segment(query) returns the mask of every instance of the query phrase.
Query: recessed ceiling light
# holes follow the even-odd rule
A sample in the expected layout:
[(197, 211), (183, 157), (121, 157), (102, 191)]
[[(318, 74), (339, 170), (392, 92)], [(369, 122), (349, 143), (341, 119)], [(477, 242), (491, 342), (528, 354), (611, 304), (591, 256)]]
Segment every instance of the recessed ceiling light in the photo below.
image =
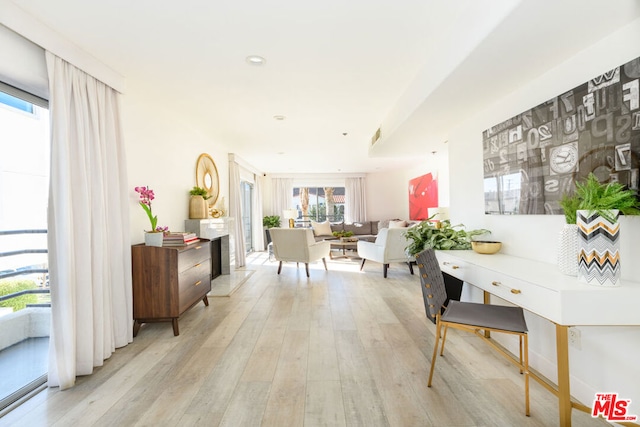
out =
[(258, 66), (266, 64), (266, 59), (260, 56), (256, 55), (251, 55), (247, 57), (246, 58), (246, 62), (251, 65), (255, 65)]
[(282, 115), (275, 115), (272, 117), (276, 120), (281, 121), (286, 119), (286, 116)]

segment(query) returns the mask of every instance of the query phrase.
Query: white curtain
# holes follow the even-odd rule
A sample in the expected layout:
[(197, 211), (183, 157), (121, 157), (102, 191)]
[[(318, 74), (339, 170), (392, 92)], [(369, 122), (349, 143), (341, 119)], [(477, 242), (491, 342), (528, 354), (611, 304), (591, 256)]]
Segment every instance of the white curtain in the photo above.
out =
[(244, 235), (242, 220), (241, 187), (240, 167), (236, 161), (230, 159), (229, 163), (230, 185), (230, 192), (229, 215), (230, 217), (234, 218), (232, 229), (230, 231), (233, 235), (235, 245), (235, 264), (236, 268), (246, 266), (246, 261)]
[(263, 216), (262, 201), (262, 181), (260, 176), (256, 174), (254, 188), (252, 205), (253, 203), (253, 216), (252, 220), (255, 250), (258, 251), (265, 251), (265, 241), (262, 220)]
[(272, 201), (273, 211), (272, 215), (276, 215), (280, 216), (282, 225), (284, 225), (283, 211), (286, 209), (290, 209), (295, 206), (291, 206), (293, 197), (293, 178), (273, 178), (273, 188)]
[(358, 178), (345, 178), (345, 222), (350, 223), (367, 221), (366, 208), (366, 197), (365, 184), (366, 180), (363, 176)]
[(48, 379), (48, 386), (65, 389), (73, 386), (77, 375), (88, 375), (118, 348), (132, 342), (132, 325), (131, 255), (129, 229), (128, 188), (124, 144), (119, 111), (119, 93), (49, 52), (46, 52), (50, 94), (49, 104), (51, 119), (51, 169), (48, 214), (49, 267), (52, 309)]

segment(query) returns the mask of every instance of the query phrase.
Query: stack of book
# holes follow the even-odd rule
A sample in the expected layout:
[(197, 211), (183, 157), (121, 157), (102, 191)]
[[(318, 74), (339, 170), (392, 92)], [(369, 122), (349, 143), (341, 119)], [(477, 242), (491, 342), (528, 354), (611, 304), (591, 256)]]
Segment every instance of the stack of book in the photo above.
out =
[(171, 232), (164, 234), (163, 242), (163, 246), (187, 246), (187, 245), (199, 242), (199, 239), (195, 233), (181, 232)]

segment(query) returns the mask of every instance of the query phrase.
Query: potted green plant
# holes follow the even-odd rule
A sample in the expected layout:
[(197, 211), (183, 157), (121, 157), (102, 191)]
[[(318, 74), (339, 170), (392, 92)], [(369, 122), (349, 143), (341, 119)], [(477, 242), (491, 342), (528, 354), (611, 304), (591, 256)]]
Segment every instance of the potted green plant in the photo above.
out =
[(189, 213), (189, 219), (204, 219), (208, 218), (209, 212), (209, 207), (207, 201), (211, 196), (208, 194), (207, 190), (201, 187), (195, 186), (189, 191), (190, 196)]
[(471, 249), (471, 244), (473, 237), (490, 233), (488, 229), (480, 229), (468, 231), (464, 230), (464, 225), (461, 224), (452, 226), (449, 220), (442, 221), (437, 225), (429, 220), (433, 218), (429, 218), (416, 226), (408, 228), (405, 235), (410, 242), (407, 248), (408, 254), (414, 256), (418, 253), (428, 248), (447, 250), (466, 250)]
[(640, 204), (636, 192), (628, 189), (618, 182), (601, 183), (594, 174), (590, 173), (584, 182), (576, 182), (576, 188), (573, 195), (564, 195), (560, 203), (568, 223), (575, 220), (577, 227), (577, 275), (580, 280), (590, 284), (604, 286), (618, 286), (620, 277), (619, 234), (619, 227), (618, 218), (620, 214), (629, 215), (640, 215)]
[(280, 217), (276, 215), (271, 215), (273, 216), (264, 216), (263, 219), (263, 227), (265, 228), (265, 232), (267, 244), (271, 243), (271, 239), (269, 229), (271, 228), (280, 227), (281, 223)]

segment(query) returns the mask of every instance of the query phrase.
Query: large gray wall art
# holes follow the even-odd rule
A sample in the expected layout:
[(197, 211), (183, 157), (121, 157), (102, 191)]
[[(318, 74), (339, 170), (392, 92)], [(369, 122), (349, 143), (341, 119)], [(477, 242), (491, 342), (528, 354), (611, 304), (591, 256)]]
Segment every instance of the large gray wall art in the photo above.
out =
[(640, 125), (640, 58), (636, 58), (585, 83), (488, 129), (483, 132), (485, 212), (489, 214), (562, 214), (559, 202), (563, 194), (573, 192), (576, 181), (583, 181), (591, 171), (603, 182), (617, 181), (635, 190), (639, 189)]

